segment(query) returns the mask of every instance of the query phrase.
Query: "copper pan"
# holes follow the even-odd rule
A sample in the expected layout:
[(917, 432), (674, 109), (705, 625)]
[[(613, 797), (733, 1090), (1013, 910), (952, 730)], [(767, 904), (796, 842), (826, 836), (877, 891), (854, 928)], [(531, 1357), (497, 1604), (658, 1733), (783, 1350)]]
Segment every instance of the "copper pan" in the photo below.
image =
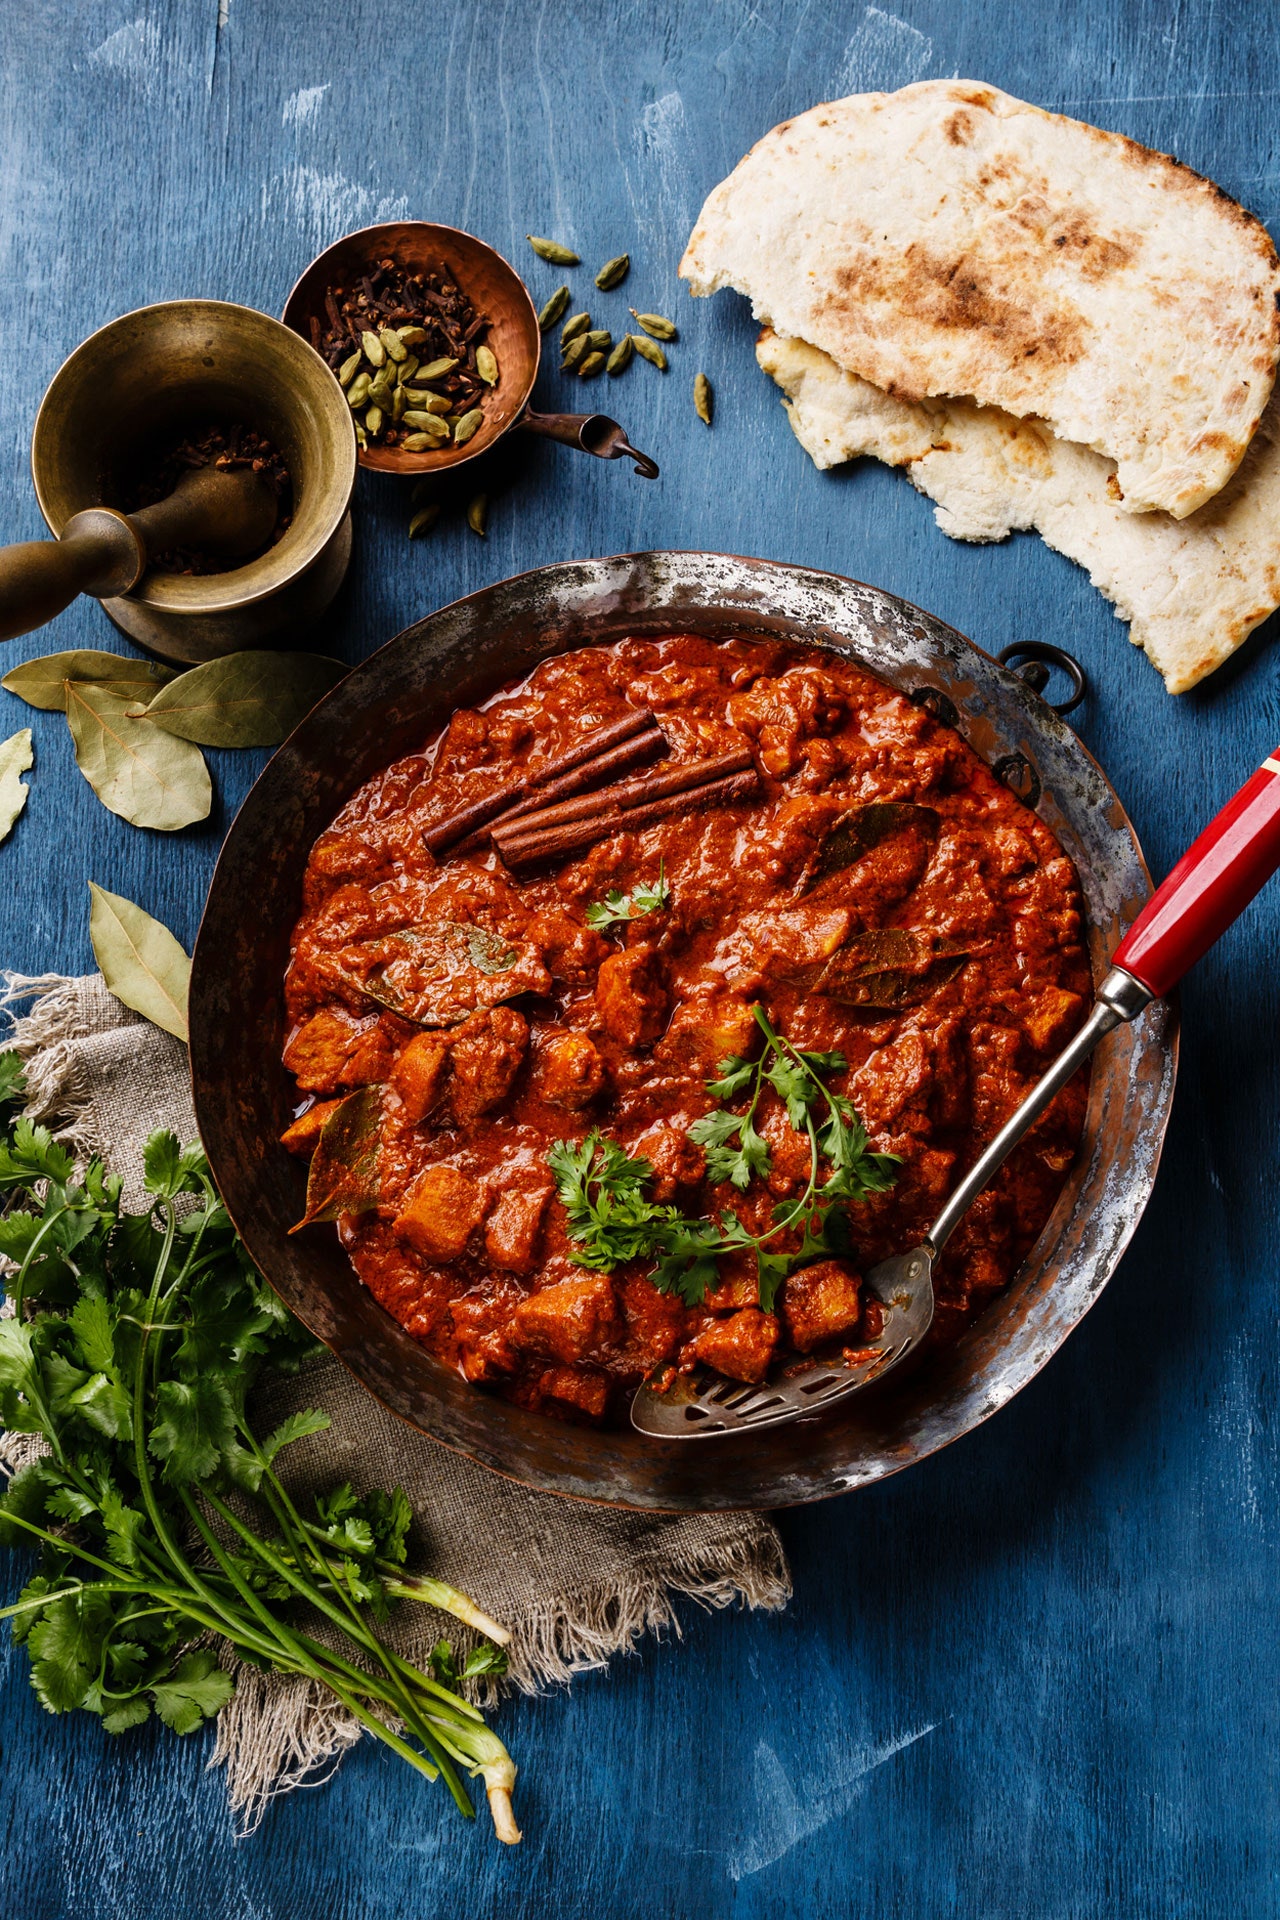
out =
[(537, 1489), (641, 1509), (772, 1508), (826, 1498), (898, 1472), (981, 1424), (1038, 1372), (1084, 1315), (1114, 1271), (1150, 1196), (1172, 1098), (1177, 1056), (1175, 1015), (1160, 1002), (1106, 1040), (1095, 1058), (1084, 1143), (1056, 1209), (1016, 1281), (953, 1347), (812, 1421), (703, 1448), (672, 1446), (626, 1431), (601, 1432), (552, 1422), (484, 1395), (431, 1357), (363, 1289), (330, 1227), (287, 1234), (302, 1212), (306, 1170), (275, 1144), (297, 1095), (281, 1064), (283, 975), (309, 847), (354, 789), (390, 760), (416, 748), (459, 706), (475, 703), (554, 652), (637, 633), (751, 634), (834, 648), (954, 722), (971, 746), (1037, 808), (1076, 863), (1084, 889), (1095, 980), (1151, 887), (1132, 826), (1107, 778), (1068, 726), (1021, 680), (944, 623), (887, 593), (837, 576), (768, 562), (706, 553), (650, 553), (550, 566), (496, 585), (443, 609), (394, 638), (324, 699), (270, 762), (232, 825), (215, 874), (194, 958), (190, 1003), (194, 1092), (200, 1128), (223, 1197), (256, 1262), (290, 1307), (387, 1408), (446, 1445)]

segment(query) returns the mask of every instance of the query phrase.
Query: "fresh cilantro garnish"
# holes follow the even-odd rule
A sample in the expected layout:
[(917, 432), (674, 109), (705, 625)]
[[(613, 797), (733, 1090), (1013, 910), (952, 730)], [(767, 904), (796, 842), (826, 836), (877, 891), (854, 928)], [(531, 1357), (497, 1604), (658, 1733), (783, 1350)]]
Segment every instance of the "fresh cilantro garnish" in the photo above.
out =
[[(799, 1050), (773, 1029), (759, 1004), (752, 1011), (765, 1043), (760, 1059), (726, 1058), (707, 1090), (719, 1101), (748, 1099), (744, 1113), (719, 1107), (693, 1123), (688, 1136), (703, 1147), (709, 1180), (745, 1191), (772, 1168), (768, 1144), (754, 1120), (766, 1084), (782, 1099), (792, 1129), (809, 1139), (810, 1171), (804, 1194), (775, 1206), (769, 1229), (753, 1235), (732, 1208), (723, 1210), (718, 1221), (690, 1218), (645, 1196), (652, 1167), (594, 1129), (581, 1143), (558, 1141), (547, 1155), (581, 1265), (607, 1272), (632, 1260), (653, 1259), (653, 1284), (695, 1306), (717, 1282), (719, 1257), (734, 1250), (755, 1252), (761, 1308), (772, 1312), (783, 1279), (814, 1260), (848, 1253), (847, 1207), (894, 1185), (897, 1156), (870, 1151), (867, 1133), (850, 1102), (827, 1087), (824, 1076), (846, 1069), (842, 1054)], [(799, 1247), (770, 1252), (771, 1241), (799, 1231)]]
[[(0, 1053), (0, 1243), (12, 1316), (0, 1319), (0, 1427), (42, 1436), (49, 1451), (12, 1477), (0, 1498), (0, 1547), (39, 1547), (40, 1569), (1, 1615), (30, 1656), (32, 1686), (48, 1711), (89, 1710), (114, 1734), (155, 1716), (182, 1735), (220, 1712), (235, 1688), (214, 1651), (191, 1643), (213, 1635), (251, 1664), (305, 1677), (330, 1691), (363, 1726), (429, 1779), (442, 1775), (461, 1808), (472, 1810), (458, 1770), (484, 1777), (502, 1837), (517, 1838), (508, 1800), (515, 1769), (504, 1747), (453, 1682), (502, 1667), (506, 1657), (493, 1646), (418, 1669), (385, 1648), (370, 1623), (401, 1598), (445, 1609), (486, 1634), (504, 1631), (452, 1587), (404, 1571), (411, 1509), (402, 1490), (357, 1495), (346, 1485), (313, 1496), (314, 1519), (288, 1494), (275, 1469), (281, 1450), (327, 1428), (326, 1414), (300, 1410), (261, 1438), (246, 1413), (250, 1390), (264, 1371), (292, 1371), (314, 1344), (256, 1273), (214, 1188), (202, 1149), (153, 1133), (142, 1156), (147, 1210), (124, 1212), (121, 1181), (93, 1160), (78, 1177), (72, 1157), (46, 1130), (14, 1114), (24, 1092), (20, 1061)], [(305, 1629), (306, 1611), (323, 1617), (333, 1645), (323, 1645)]]
[(588, 926), (598, 931), (607, 930), (615, 925), (649, 915), (665, 908), (670, 901), (670, 886), (665, 877), (663, 863), (660, 859), (658, 880), (652, 885), (640, 882), (628, 894), (613, 888), (606, 893), (604, 901), (588, 905), (585, 917)]

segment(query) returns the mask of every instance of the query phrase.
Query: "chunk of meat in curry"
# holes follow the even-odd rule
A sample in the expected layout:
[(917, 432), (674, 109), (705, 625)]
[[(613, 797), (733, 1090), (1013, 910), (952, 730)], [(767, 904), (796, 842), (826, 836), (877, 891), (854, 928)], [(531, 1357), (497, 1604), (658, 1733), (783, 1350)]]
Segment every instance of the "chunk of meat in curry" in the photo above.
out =
[[(364, 1085), (385, 1085), (376, 1207), (340, 1218), (339, 1232), (365, 1285), (419, 1341), (477, 1385), (554, 1417), (593, 1423), (623, 1417), (631, 1390), (651, 1368), (701, 1362), (751, 1382), (788, 1356), (853, 1352), (877, 1331), (861, 1273), (920, 1238), (944, 1196), (1082, 1019), (1090, 988), (1078, 880), (1049, 829), (998, 782), (953, 730), (836, 654), (766, 642), (632, 639), (555, 658), (362, 787), (312, 851), (285, 992), (291, 1028), (284, 1061), (307, 1098), (284, 1143), (307, 1155), (344, 1096)], [(772, 1313), (761, 1310), (753, 1259), (734, 1253), (698, 1306), (658, 1290), (644, 1261), (601, 1273), (582, 1266), (546, 1159), (551, 1143), (597, 1129), (652, 1165), (651, 1198), (714, 1219), (727, 1204), (758, 1234), (809, 1179), (809, 1149), (770, 1090), (756, 1112), (773, 1164), (745, 1193), (708, 1182), (705, 1156), (688, 1129), (717, 1103), (706, 1087), (724, 1059), (756, 1050), (755, 1005), (797, 1047), (844, 1055), (828, 1084), (854, 1102), (876, 1149), (900, 1156), (897, 1184), (849, 1213), (851, 1252), (814, 1261), (785, 1280)], [(633, 707), (652, 710), (679, 760), (752, 749), (761, 797), (606, 837), (557, 863), (514, 876), (487, 850), (432, 858), (423, 831), (568, 750)], [(1083, 1076), (1066, 1089), (958, 1229), (938, 1267), (934, 1342), (950, 1340), (1014, 1275), (1050, 1213), (1078, 1144), (1086, 1093)], [(666, 909), (600, 930), (587, 924), (590, 905), (661, 877), (670, 889)], [(873, 806), (877, 838), (842, 867), (832, 835)]]

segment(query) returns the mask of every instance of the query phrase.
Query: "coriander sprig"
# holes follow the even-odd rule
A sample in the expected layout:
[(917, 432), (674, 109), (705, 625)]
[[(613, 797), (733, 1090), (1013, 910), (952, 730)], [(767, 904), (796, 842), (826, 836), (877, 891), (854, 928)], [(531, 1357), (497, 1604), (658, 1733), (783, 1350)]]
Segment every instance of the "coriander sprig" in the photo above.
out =
[[(383, 1646), (372, 1625), (400, 1598), (443, 1607), (499, 1642), (510, 1637), (462, 1594), (405, 1570), (410, 1508), (402, 1491), (357, 1494), (347, 1485), (314, 1497), (315, 1518), (302, 1514), (275, 1469), (281, 1450), (327, 1428), (323, 1412), (299, 1411), (263, 1438), (247, 1416), (248, 1393), (262, 1370), (291, 1371), (313, 1344), (255, 1272), (218, 1197), (202, 1151), (159, 1132), (146, 1144), (143, 1173), (150, 1205), (139, 1214), (121, 1208), (121, 1182), (94, 1160), (77, 1180), (71, 1156), (48, 1133), (12, 1112), (24, 1092), (19, 1061), (0, 1054), (0, 1189), (9, 1199), (0, 1231), (13, 1317), (0, 1320), (0, 1426), (41, 1435), (50, 1450), (15, 1476), (0, 1499), (0, 1546), (40, 1546), (40, 1569), (1, 1616), (30, 1654), (32, 1686), (48, 1711), (90, 1710), (114, 1734), (156, 1715), (179, 1734), (194, 1730), (228, 1702), (235, 1684), (212, 1649), (191, 1644), (209, 1634), (248, 1662), (307, 1678), (329, 1690), (369, 1732), (428, 1779), (442, 1778), (463, 1812), (473, 1811), (460, 1774), (483, 1777), (499, 1837), (518, 1840), (509, 1798), (516, 1770), (504, 1746), (451, 1681), (505, 1664), (496, 1644), (457, 1666), (441, 1646), (424, 1672)], [(322, 1645), (293, 1616), (299, 1602), (342, 1637)]]
[(666, 908), (669, 903), (671, 890), (664, 873), (664, 862), (660, 860), (658, 880), (651, 885), (644, 882), (639, 883), (627, 894), (616, 888), (608, 891), (603, 902), (596, 902), (587, 907), (585, 916), (587, 925), (596, 931), (604, 931), (615, 925), (646, 916)]
[[(801, 1196), (775, 1205), (770, 1227), (754, 1235), (731, 1208), (722, 1209), (719, 1221), (682, 1215), (676, 1207), (651, 1201), (643, 1191), (653, 1172), (651, 1164), (594, 1130), (580, 1143), (558, 1141), (547, 1155), (581, 1265), (607, 1272), (632, 1260), (654, 1259), (653, 1281), (660, 1291), (678, 1294), (689, 1305), (700, 1304), (718, 1279), (718, 1258), (735, 1251), (755, 1252), (760, 1306), (773, 1312), (779, 1288), (788, 1275), (820, 1258), (848, 1252), (847, 1207), (893, 1186), (898, 1156), (870, 1151), (867, 1133), (849, 1100), (829, 1089), (823, 1076), (846, 1069), (843, 1054), (800, 1050), (775, 1031), (761, 1005), (752, 1011), (765, 1043), (760, 1059), (726, 1058), (707, 1090), (721, 1102), (749, 1096), (744, 1113), (721, 1107), (692, 1124), (688, 1136), (704, 1148), (709, 1179), (745, 1192), (753, 1180), (767, 1177), (772, 1165), (768, 1143), (754, 1122), (766, 1084), (783, 1100), (791, 1127), (807, 1138), (810, 1150), (809, 1178)], [(769, 1252), (770, 1242), (799, 1228), (801, 1246), (788, 1252)]]

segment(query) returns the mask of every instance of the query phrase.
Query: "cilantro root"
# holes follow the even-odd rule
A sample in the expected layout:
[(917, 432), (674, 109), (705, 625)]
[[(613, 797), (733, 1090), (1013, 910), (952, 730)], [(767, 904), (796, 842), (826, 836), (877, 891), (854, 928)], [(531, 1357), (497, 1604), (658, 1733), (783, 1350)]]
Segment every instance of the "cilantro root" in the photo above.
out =
[[(483, 1779), (498, 1838), (520, 1840), (510, 1800), (517, 1771), (503, 1743), (456, 1687), (476, 1674), (504, 1672), (509, 1634), (457, 1589), (406, 1569), (406, 1537), (413, 1516), (403, 1491), (356, 1494), (348, 1484), (314, 1497), (314, 1516), (300, 1513), (275, 1470), (280, 1451), (328, 1427), (324, 1413), (299, 1411), (264, 1438), (252, 1431), (245, 1404), (262, 1370), (291, 1371), (314, 1345), (256, 1273), (216, 1193), (202, 1151), (157, 1132), (145, 1147), (146, 1213), (123, 1212), (120, 1180), (93, 1160), (77, 1181), (71, 1155), (15, 1111), (24, 1094), (20, 1061), (0, 1053), (0, 1251), (12, 1266), (4, 1281), (15, 1315), (0, 1321), (0, 1427), (40, 1434), (50, 1451), (16, 1475), (0, 1498), (0, 1546), (38, 1548), (40, 1569), (1, 1615), (30, 1656), (32, 1688), (49, 1712), (90, 1711), (115, 1735), (156, 1715), (178, 1735), (195, 1731), (231, 1699), (235, 1684), (203, 1637), (217, 1637), (245, 1661), (325, 1685), (369, 1732), (427, 1779), (442, 1779), (464, 1815), (474, 1812), (462, 1775)], [(459, 1664), (443, 1640), (422, 1670), (384, 1646), (374, 1626), (402, 1601), (440, 1607), (489, 1637)], [(340, 1648), (319, 1643), (297, 1621), (304, 1605), (342, 1635)]]

